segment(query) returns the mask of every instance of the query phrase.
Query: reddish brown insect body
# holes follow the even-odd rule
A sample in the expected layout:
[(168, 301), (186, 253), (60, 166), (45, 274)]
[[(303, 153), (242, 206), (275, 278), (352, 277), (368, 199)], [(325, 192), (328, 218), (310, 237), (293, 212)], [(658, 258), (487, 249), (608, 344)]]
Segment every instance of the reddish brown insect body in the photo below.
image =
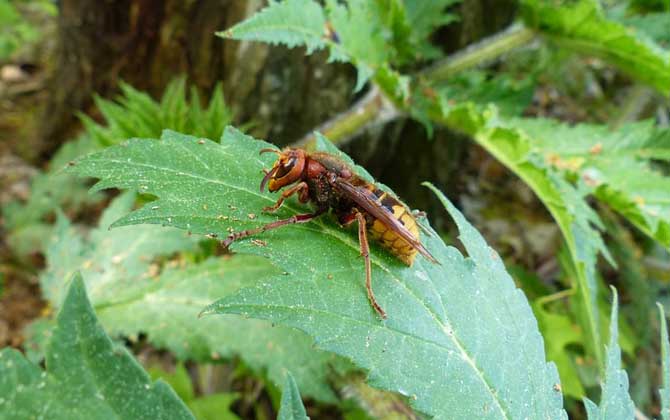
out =
[(396, 198), (357, 176), (348, 165), (333, 155), (321, 152), (309, 153), (304, 150), (288, 148), (283, 151), (264, 149), (260, 153), (271, 152), (278, 154), (278, 159), (273, 166), (265, 175), (260, 185), (261, 192), (267, 186), (271, 193), (286, 187), (275, 204), (263, 210), (273, 212), (279, 209), (285, 199), (297, 193), (301, 203), (313, 202), (317, 207), (314, 213), (297, 215), (265, 225), (259, 228), (231, 234), (224, 242), (224, 247), (236, 240), (289, 224), (308, 222), (331, 209), (342, 226), (348, 226), (357, 221), (361, 255), (365, 258), (366, 286), (369, 300), (376, 311), (383, 319), (387, 316), (375, 299), (371, 286), (371, 268), (367, 234), (410, 267), (418, 252), (433, 263), (438, 263), (420, 242), (418, 225), (412, 213)]

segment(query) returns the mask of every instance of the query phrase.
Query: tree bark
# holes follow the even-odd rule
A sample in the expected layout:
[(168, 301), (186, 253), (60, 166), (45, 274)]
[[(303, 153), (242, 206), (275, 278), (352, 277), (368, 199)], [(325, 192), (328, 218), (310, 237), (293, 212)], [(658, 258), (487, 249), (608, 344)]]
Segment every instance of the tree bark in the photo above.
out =
[(79, 127), (75, 113), (90, 110), (93, 94), (109, 97), (115, 93), (120, 79), (158, 98), (170, 79), (182, 74), (207, 97), (217, 82), (223, 80), (225, 96), (237, 114), (239, 122), (254, 122), (252, 133), (262, 137), (271, 136), (281, 142), (289, 142), (349, 103), (353, 72), (343, 65), (326, 65), (326, 55), (305, 56), (304, 49), (269, 48), (261, 43), (235, 42), (216, 37), (215, 32), (228, 28), (265, 5), (263, 0), (105, 0), (61, 0), (60, 5), (58, 28), (59, 47), (55, 66), (48, 85), (48, 99), (40, 118), (39, 136), (42, 140), (39, 152), (42, 158), (48, 158)]

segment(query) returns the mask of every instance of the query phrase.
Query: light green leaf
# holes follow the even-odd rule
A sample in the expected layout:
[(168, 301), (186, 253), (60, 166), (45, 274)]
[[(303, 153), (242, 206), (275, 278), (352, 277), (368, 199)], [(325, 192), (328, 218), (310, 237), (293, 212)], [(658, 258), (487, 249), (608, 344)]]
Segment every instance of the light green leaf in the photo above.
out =
[(509, 124), (528, 133), (533, 149), (542, 154), (545, 161), (559, 170), (576, 175), (591, 187), (595, 196), (625, 217), (643, 232), (670, 249), (670, 178), (651, 167), (649, 159), (667, 159), (670, 155), (670, 131), (658, 129), (652, 122), (646, 122), (630, 124), (613, 131), (604, 126), (583, 124), (572, 126), (555, 121), (543, 119), (512, 119)]
[(628, 378), (626, 372), (621, 367), (621, 351), (618, 342), (618, 299), (616, 290), (612, 288), (613, 295), (612, 312), (610, 326), (610, 341), (607, 351), (607, 356), (605, 377), (604, 381), (601, 385), (602, 391), (600, 405), (596, 406), (591, 400), (585, 397), (584, 402), (589, 420), (593, 420), (600, 419), (604, 420), (615, 419), (634, 419), (635, 415), (635, 408), (628, 392)]
[(552, 0), (523, 0), (521, 10), (525, 23), (545, 35), (551, 40), (571, 51), (595, 56), (604, 59), (632, 77), (650, 85), (666, 96), (670, 95), (670, 52), (663, 49), (645, 36), (631, 28), (607, 19), (603, 14), (598, 0), (580, 0), (568, 2), (556, 2)]
[(141, 418), (164, 419), (193, 419), (192, 415), (167, 384), (161, 381), (152, 383), (149, 377), (125, 348), (113, 344), (99, 324), (86, 296), (84, 285), (79, 275), (75, 275), (59, 314), (56, 328), (46, 355), (46, 372), (29, 362), (16, 350), (6, 349), (0, 352), (0, 418), (12, 419), (33, 418), (66, 419), (120, 419)]
[(381, 1), (349, 0), (345, 3), (331, 0), (327, 0), (325, 9), (314, 0), (288, 0), (280, 2), (273, 2), (246, 20), (217, 35), (227, 38), (242, 40), (252, 40), (276, 44), (282, 44), (292, 48), (298, 46), (306, 46), (307, 53), (326, 48), (330, 49), (330, 60), (351, 62), (359, 70), (355, 91), (360, 90), (368, 80), (376, 75), (379, 70), (384, 82), (390, 86), (386, 91), (397, 92), (402, 97), (404, 90), (402, 85), (407, 83), (406, 79), (389, 67), (393, 57), (402, 55), (404, 50), (399, 52), (396, 48), (403, 48), (395, 43), (401, 44), (409, 34), (400, 33), (398, 25), (406, 23), (392, 11), (403, 12), (398, 1)]
[(578, 315), (585, 332), (585, 344), (590, 353), (594, 355), (600, 369), (604, 368), (603, 346), (600, 332), (597, 299), (596, 258), (599, 252), (609, 256), (598, 231), (593, 226), (600, 227), (602, 224), (596, 213), (583, 200), (588, 191), (582, 183), (574, 186), (568, 182), (556, 171), (546, 164), (540, 155), (532, 150), (532, 141), (529, 135), (498, 116), (497, 108), (490, 106), (482, 111), (472, 103), (466, 103), (453, 107), (443, 102), (441, 113), (437, 118), (453, 129), (471, 136), (475, 141), (516, 174), (531, 188), (548, 209), (557, 223), (567, 244), (574, 269), (579, 311)]
[[(87, 283), (91, 298), (96, 308), (131, 299), (138, 289), (137, 280), (155, 278), (159, 267), (151, 262), (154, 257), (171, 255), (175, 251), (194, 250), (197, 241), (178, 229), (143, 226), (131, 229), (108, 230), (111, 222), (132, 209), (136, 195), (129, 191), (115, 200), (102, 215), (99, 228), (91, 232), (89, 241), (85, 241), (61, 214), (58, 219), (54, 238), (46, 249), (48, 269), (39, 277), (43, 295), (55, 306), (59, 306), (65, 289), (62, 279), (71, 277), (73, 273), (80, 270)], [(143, 288), (150, 286), (150, 281)]]
[(42, 277), (43, 290), (53, 305), (59, 305), (59, 293), (65, 286), (59, 276), (68, 275), (80, 268), (90, 292), (90, 298), (101, 322), (112, 336), (122, 335), (132, 337), (145, 333), (149, 341), (156, 346), (169, 349), (181, 360), (209, 361), (238, 355), (256, 372), (266, 372), (268, 377), (279, 385), (283, 380), (283, 369), (290, 369), (295, 373), (304, 393), (321, 401), (334, 402), (335, 396), (328, 383), (329, 364), (342, 365), (333, 355), (313, 349), (312, 340), (303, 333), (286, 327), (273, 327), (265, 321), (243, 319), (233, 315), (220, 319), (197, 319), (202, 308), (216, 299), (232, 294), (242, 287), (264, 282), (280, 272), (265, 259), (248, 256), (237, 256), (233, 258), (214, 258), (185, 267), (179, 262), (162, 267), (158, 259), (177, 251), (195, 250), (196, 241), (181, 230), (151, 225), (108, 228), (112, 222), (131, 211), (135, 198), (135, 193), (125, 193), (113, 201), (102, 216), (99, 227), (86, 240), (63, 218), (59, 219), (55, 235), (47, 249), (48, 268)]
[(282, 393), (281, 404), (277, 419), (280, 420), (308, 420), (305, 409), (303, 405), (298, 387), (290, 371), (287, 371)]
[(579, 345), (584, 341), (581, 333), (577, 326), (573, 324), (569, 316), (552, 313), (540, 305), (534, 304), (534, 312), (537, 317), (540, 330), (544, 333), (547, 358), (556, 364), (561, 380), (561, 387), (564, 395), (576, 398), (581, 398), (585, 395), (585, 391), (579, 379), (579, 374), (575, 365), (574, 357), (567, 347), (571, 345)]
[[(257, 236), (262, 246), (248, 238), (232, 245), (239, 252), (264, 255), (288, 274), (241, 290), (209, 307), (207, 312), (236, 313), (262, 318), (303, 329), (316, 338), (316, 346), (345, 356), (369, 372), (369, 380), (374, 386), (408, 395), (416, 408), (430, 415), (489, 418), (565, 418), (555, 366), (546, 363), (541, 336), (527, 301), (506, 272), (499, 257), (453, 207), (447, 205), (460, 226), (470, 259), (445, 244), (434, 234), (423, 242), (443, 265), (432, 264), (420, 258), (410, 268), (372, 244), (373, 286), (378, 299), (390, 317), (381, 322), (370, 306), (364, 289), (364, 270), (355, 233), (343, 230), (327, 216), (304, 225), (292, 225)], [(275, 197), (258, 191), (261, 169), (269, 167), (274, 156), (257, 156), (260, 149), (272, 146), (228, 128), (220, 145), (167, 131), (160, 141), (134, 140), (83, 159), (72, 168), (80, 174), (101, 178), (95, 188), (137, 188), (159, 199), (116, 222), (116, 226), (144, 223), (168, 224), (202, 234), (228, 235), (229, 231), (250, 228), (300, 212), (310, 211), (291, 200), (275, 215), (261, 214), (260, 209), (275, 202)]]
[[(286, 0), (281, 2), (272, 1), (269, 5), (246, 20), (229, 29), (215, 34), (221, 37), (239, 40), (247, 40), (260, 41), (275, 44), (283, 44), (290, 48), (304, 45), (309, 53), (326, 47), (329, 40), (324, 36), (326, 27), (326, 19), (322, 7), (316, 2), (312, 0)], [(345, 57), (336, 55), (330, 58), (341, 60)]]
[(377, 2), (373, 2), (365, 0), (348, 0), (345, 6), (335, 0), (326, 0), (328, 16), (339, 39), (339, 44), (346, 53), (350, 60), (358, 68), (358, 78), (355, 90), (360, 90), (368, 79), (374, 76), (376, 70), (388, 63), (391, 57), (392, 47), (389, 43), (390, 40), (385, 39), (385, 33), (389, 31), (381, 21), (382, 14), (381, 5)]
[(661, 404), (661, 415), (663, 420), (670, 420), (670, 342), (668, 336), (668, 331), (665, 313), (662, 305), (658, 304), (660, 316), (661, 343), (661, 355), (662, 367), (661, 371), (662, 377), (662, 387), (659, 391), (659, 393)]

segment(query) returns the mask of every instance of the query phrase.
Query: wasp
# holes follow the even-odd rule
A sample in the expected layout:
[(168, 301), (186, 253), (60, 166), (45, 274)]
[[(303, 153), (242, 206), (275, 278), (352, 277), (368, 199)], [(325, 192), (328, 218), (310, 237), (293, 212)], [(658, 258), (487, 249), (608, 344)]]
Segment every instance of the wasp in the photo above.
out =
[(335, 215), (342, 226), (347, 227), (357, 221), (360, 251), (365, 263), (366, 284), (367, 295), (372, 307), (382, 318), (386, 318), (386, 314), (375, 298), (371, 284), (371, 265), (369, 253), (368, 235), (374, 240), (408, 266), (412, 265), (418, 252), (433, 263), (440, 264), (420, 242), (419, 227), (414, 214), (401, 202), (395, 197), (356, 175), (350, 166), (332, 154), (321, 152), (310, 152), (297, 148), (288, 148), (281, 151), (267, 148), (263, 149), (259, 153), (276, 153), (278, 158), (270, 170), (264, 170), (265, 175), (260, 184), (260, 191), (263, 192), (266, 186), (271, 193), (284, 189), (274, 205), (262, 209), (267, 212), (276, 212), (286, 199), (296, 194), (301, 203), (313, 203), (317, 209), (311, 213), (294, 215), (289, 218), (273, 222), (258, 228), (232, 233), (223, 242), (223, 246), (227, 247), (234, 241), (269, 230), (296, 223), (306, 223), (330, 211)]

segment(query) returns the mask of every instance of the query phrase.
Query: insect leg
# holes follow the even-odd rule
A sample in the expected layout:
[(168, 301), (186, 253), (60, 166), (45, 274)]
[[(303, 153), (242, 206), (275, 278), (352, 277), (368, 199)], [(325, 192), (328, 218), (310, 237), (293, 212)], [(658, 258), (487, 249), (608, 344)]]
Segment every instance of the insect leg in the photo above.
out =
[(380, 317), (384, 319), (387, 317), (385, 312), (377, 302), (372, 290), (371, 281), (371, 264), (369, 254), (369, 247), (367, 239), (365, 216), (361, 212), (356, 212), (356, 218), (358, 221), (358, 230), (360, 247), (360, 251), (365, 261), (366, 281), (366, 286), (367, 294), (371, 304)]
[(221, 244), (226, 248), (233, 242), (240, 239), (263, 232), (281, 227), (286, 225), (300, 223), (305, 223), (310, 221), (324, 213), (325, 209), (318, 209), (315, 213), (294, 215), (289, 218), (270, 223), (255, 229), (251, 229), (230, 234)]
[(262, 211), (269, 212), (274, 212), (280, 208), (284, 200), (288, 198), (297, 192), (299, 192), (302, 197), (304, 195), (303, 191), (307, 191), (308, 185), (303, 181), (283, 191), (280, 196), (276, 203), (272, 206), (265, 207)]

